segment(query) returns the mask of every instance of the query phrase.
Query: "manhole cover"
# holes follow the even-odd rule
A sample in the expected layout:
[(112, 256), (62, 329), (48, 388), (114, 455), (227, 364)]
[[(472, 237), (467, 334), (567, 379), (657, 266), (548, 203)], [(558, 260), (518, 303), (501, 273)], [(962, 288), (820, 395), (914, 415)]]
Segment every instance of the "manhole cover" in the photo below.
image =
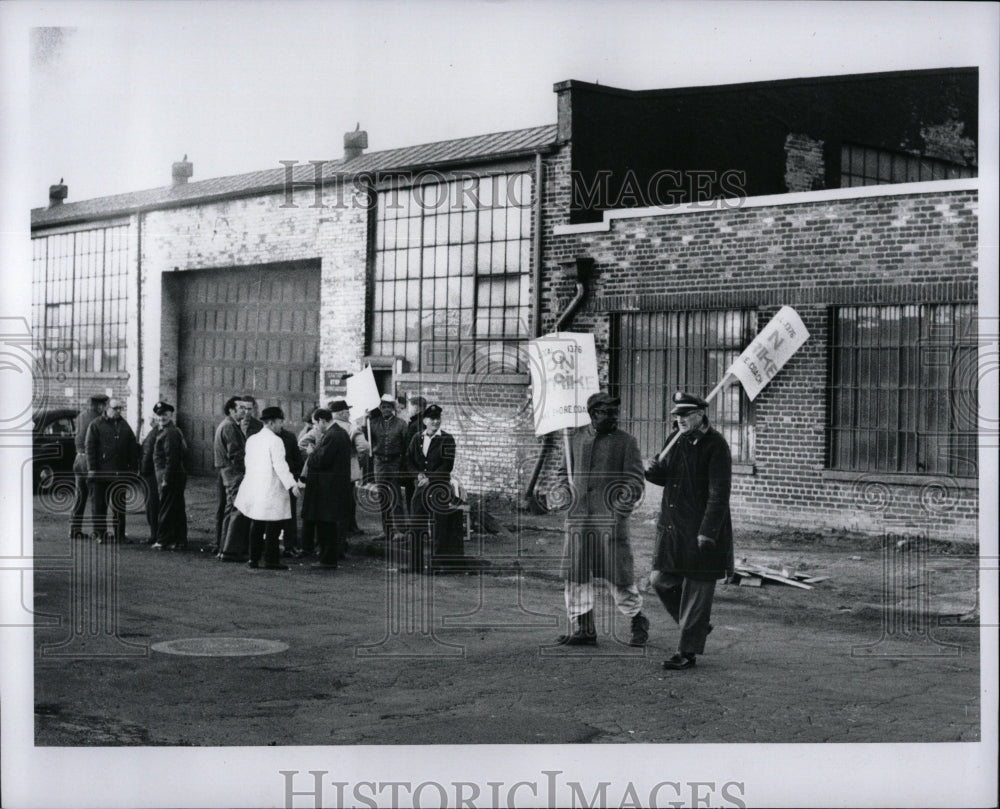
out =
[(207, 637), (174, 640), (152, 644), (151, 648), (155, 651), (170, 654), (192, 656), (247, 656), (273, 654), (287, 650), (288, 644), (280, 641), (246, 638)]

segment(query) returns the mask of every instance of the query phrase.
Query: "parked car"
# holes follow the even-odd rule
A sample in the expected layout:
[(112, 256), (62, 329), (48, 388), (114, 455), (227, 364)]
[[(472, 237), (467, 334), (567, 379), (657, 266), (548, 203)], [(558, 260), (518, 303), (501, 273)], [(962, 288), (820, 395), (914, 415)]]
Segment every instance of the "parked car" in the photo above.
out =
[(48, 408), (37, 411), (33, 417), (33, 493), (50, 489), (60, 479), (73, 480), (73, 466), (75, 455), (76, 420), (79, 414), (79, 409), (63, 408)]

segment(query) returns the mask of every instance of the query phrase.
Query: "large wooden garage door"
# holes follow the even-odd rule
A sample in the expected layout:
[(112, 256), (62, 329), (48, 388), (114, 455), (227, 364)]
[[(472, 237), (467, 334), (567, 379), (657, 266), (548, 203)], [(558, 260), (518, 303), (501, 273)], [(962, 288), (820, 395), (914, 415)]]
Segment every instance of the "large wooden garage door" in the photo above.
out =
[(189, 463), (194, 471), (212, 471), (214, 431), (223, 417), (223, 405), (230, 396), (249, 393), (256, 398), (260, 409), (274, 404), (283, 408), (289, 428), (296, 429), (318, 402), (320, 271), (318, 260), (184, 273), (179, 277), (178, 394), (178, 422), (189, 443)]

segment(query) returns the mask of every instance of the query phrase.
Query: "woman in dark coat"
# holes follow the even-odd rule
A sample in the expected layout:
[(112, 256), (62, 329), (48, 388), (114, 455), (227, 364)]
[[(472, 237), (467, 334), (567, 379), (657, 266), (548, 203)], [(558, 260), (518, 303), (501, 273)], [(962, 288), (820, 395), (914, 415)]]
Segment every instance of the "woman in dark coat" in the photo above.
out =
[[(462, 524), (462, 515), (451, 487), (451, 475), (456, 455), (456, 442), (452, 435), (440, 429), (442, 410), (438, 405), (429, 405), (423, 413), (424, 430), (413, 435), (408, 448), (406, 458), (408, 471), (416, 476), (414, 493), (410, 506), (414, 518), (429, 517), (432, 542), (432, 567), (445, 570), (462, 566), (464, 554)], [(412, 572), (421, 572), (423, 568), (423, 543), (420, 537), (412, 537), (410, 559)]]
[(349, 498), (353, 497), (353, 487), (351, 479), (351, 452), (353, 444), (346, 431), (339, 429), (331, 429), (327, 420), (326, 428), (307, 461), (304, 474), (305, 488), (302, 499), (301, 511), (303, 522), (309, 521), (315, 524), (316, 539), (319, 546), (320, 558), (314, 567), (336, 570), (340, 553), (342, 521), (349, 519), (350, 507)]

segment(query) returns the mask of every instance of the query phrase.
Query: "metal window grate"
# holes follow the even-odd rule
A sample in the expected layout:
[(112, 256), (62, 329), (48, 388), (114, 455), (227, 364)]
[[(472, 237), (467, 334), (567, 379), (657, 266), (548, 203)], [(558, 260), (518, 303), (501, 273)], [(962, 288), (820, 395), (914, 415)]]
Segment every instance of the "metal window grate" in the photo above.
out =
[[(54, 352), (61, 352), (60, 368), (80, 373), (119, 373), (125, 371), (126, 280), (128, 267), (127, 225), (122, 225), (33, 238), (33, 329), (41, 342), (43, 355), (47, 364), (52, 361)], [(64, 351), (72, 346), (68, 356)]]
[(976, 310), (975, 304), (932, 304), (926, 305), (837, 307), (831, 310), (830, 380), (828, 406), (828, 465), (835, 470), (971, 476), (977, 473), (977, 388), (978, 384)]
[[(644, 455), (652, 455), (661, 449), (672, 427), (670, 398), (675, 390), (683, 390), (704, 396), (721, 380), (727, 369), (757, 333), (757, 316), (754, 310), (704, 310), (688, 311), (617, 313), (612, 316), (610, 354), (612, 391), (622, 398), (622, 428), (636, 436)], [(720, 392), (710, 405), (709, 418), (729, 443), (734, 463), (752, 463), (754, 455), (754, 433), (751, 403), (738, 385), (732, 385)]]
[(841, 146), (841, 187), (850, 187), (973, 177), (977, 176), (977, 168), (960, 165), (940, 159), (849, 144)]
[(373, 308), (370, 353), (405, 357), (411, 371), (448, 372), (461, 368), (478, 372), (524, 372), (523, 346), (529, 335), (529, 287), (532, 179), (528, 172), (477, 177), (389, 190), (379, 194), (377, 202), (373, 286)]

